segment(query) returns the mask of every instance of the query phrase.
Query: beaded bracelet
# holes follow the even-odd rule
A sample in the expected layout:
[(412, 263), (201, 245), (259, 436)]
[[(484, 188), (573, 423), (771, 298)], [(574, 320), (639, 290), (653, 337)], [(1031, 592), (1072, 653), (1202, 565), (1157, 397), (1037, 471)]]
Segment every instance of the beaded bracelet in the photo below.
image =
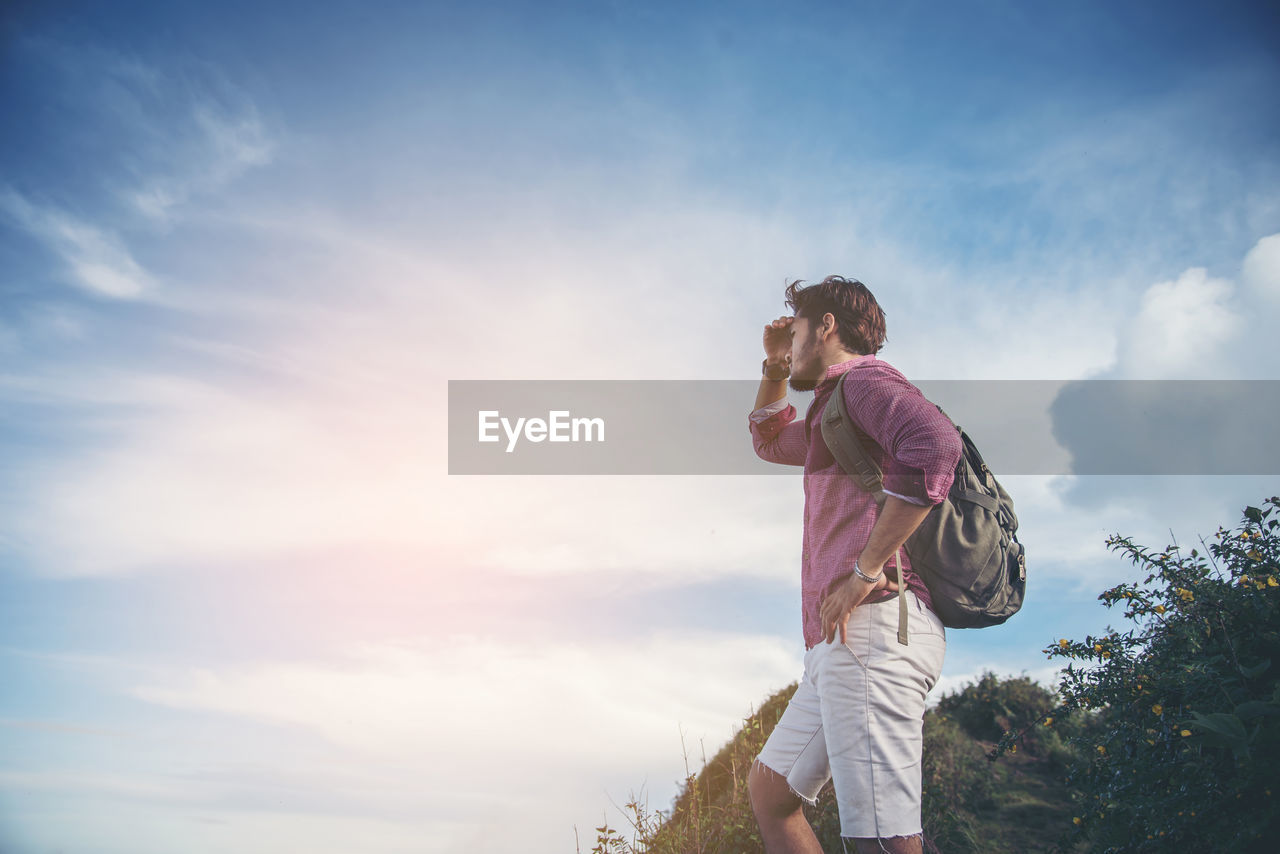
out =
[(857, 560), (855, 560), (854, 573), (865, 582), (874, 584), (879, 582), (884, 577), (884, 570), (882, 569), (879, 575), (874, 577), (866, 575), (860, 568)]

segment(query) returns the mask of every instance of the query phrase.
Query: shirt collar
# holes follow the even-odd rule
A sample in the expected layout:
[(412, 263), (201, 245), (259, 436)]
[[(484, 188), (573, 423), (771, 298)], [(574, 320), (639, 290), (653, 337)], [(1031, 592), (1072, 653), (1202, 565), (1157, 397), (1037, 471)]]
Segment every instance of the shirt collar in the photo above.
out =
[(827, 368), (823, 379), (819, 382), (818, 387), (823, 387), (829, 384), (833, 384), (837, 380), (839, 376), (852, 368), (862, 364), (875, 361), (876, 357), (874, 353), (856, 356), (849, 360), (831, 365)]

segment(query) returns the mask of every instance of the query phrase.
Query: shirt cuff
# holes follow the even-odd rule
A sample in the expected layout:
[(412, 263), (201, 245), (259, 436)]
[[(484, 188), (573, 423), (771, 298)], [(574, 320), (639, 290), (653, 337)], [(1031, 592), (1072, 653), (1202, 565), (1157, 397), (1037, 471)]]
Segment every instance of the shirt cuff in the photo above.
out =
[(788, 399), (784, 397), (779, 400), (758, 409), (752, 412), (749, 417), (752, 422), (759, 423), (786, 409), (788, 405)]
[(881, 490), (886, 494), (910, 503), (923, 506), (931, 504), (931, 502), (920, 498), (912, 497), (893, 492), (886, 489)]

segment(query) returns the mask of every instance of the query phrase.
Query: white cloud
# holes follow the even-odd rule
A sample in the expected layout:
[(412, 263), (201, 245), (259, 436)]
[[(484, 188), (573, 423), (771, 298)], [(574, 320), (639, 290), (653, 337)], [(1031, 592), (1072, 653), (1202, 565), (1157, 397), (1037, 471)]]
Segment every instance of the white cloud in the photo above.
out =
[(344, 661), (276, 662), (170, 674), (166, 683), (138, 686), (137, 697), (167, 706), (215, 711), (306, 728), (343, 748), (376, 757), (429, 757), (436, 762), (458, 765), (450, 776), (482, 778), (478, 771), (464, 768), (472, 747), (451, 739), (450, 732), (485, 731), (490, 749), (511, 756), (516, 766), (532, 766), (559, 758), (566, 766), (599, 763), (583, 745), (600, 745), (626, 731), (631, 736), (612, 745), (610, 762), (622, 766), (643, 766), (654, 754), (655, 742), (670, 742), (676, 720), (696, 732), (712, 732), (747, 714), (742, 705), (797, 678), (800, 664), (789, 644), (769, 636), (686, 635), (600, 640), (590, 644), (554, 643), (505, 633), (496, 625), (495, 637), (458, 637), (442, 640), (358, 647)]
[(22, 510), (7, 521), (17, 540), (26, 543), (32, 564), (53, 575), (106, 575), (148, 570), (179, 571), (193, 563), (257, 560), (347, 546), (406, 549), (432, 568), (468, 566), (529, 575), (622, 571), (685, 583), (725, 575), (789, 575), (798, 550), (800, 483), (797, 477), (682, 478), (678, 489), (666, 478), (463, 478), (444, 475), (445, 436), (439, 392), (397, 394), (385, 386), (348, 385), (335, 373), (336, 384), (321, 393), (241, 386), (233, 388), (178, 376), (103, 371), (70, 380), (56, 376), (2, 379), (0, 388), (9, 399), (33, 404), (90, 406), (80, 426), (96, 424), (120, 437), (96, 450), (38, 463)]
[(1100, 321), (1110, 298), (1099, 290), (1054, 286), (1037, 289), (1036, 297), (1011, 297), (1017, 286), (993, 287), (945, 279), (916, 294), (919, 305), (910, 305), (892, 330), (884, 356), (913, 379), (996, 380), (1039, 380), (1082, 379), (1101, 371), (1114, 362), (1117, 343), (1115, 327)]
[(1242, 326), (1242, 318), (1230, 305), (1235, 288), (1230, 281), (1210, 277), (1204, 268), (1190, 268), (1176, 280), (1161, 282), (1149, 287), (1143, 295), (1139, 312), (1124, 341), (1123, 363), (1130, 377), (1143, 379), (1193, 379), (1222, 377), (1221, 349)]
[(1260, 299), (1273, 305), (1280, 300), (1280, 233), (1260, 239), (1244, 258), (1242, 273), (1242, 281), (1249, 295)]
[(162, 67), (131, 53), (93, 44), (73, 44), (35, 35), (26, 35), (15, 42), (15, 50), (49, 80), (72, 120), (105, 140), (98, 173), (133, 210), (156, 220), (167, 221), (176, 209), (200, 195), (214, 192), (249, 169), (270, 163), (277, 147), (275, 135), (269, 133), (251, 96), (213, 63), (190, 55), (172, 58)]
[[(434, 839), (430, 831), (438, 817), (414, 812), (413, 804), (449, 805), (450, 821), (474, 821), (473, 850), (497, 850), (513, 824), (520, 824), (525, 851), (558, 850), (573, 827), (594, 827), (600, 816), (591, 805), (617, 801), (647, 783), (657, 806), (665, 807), (683, 773), (682, 732), (695, 770), (700, 763), (703, 743), (712, 755), (751, 711), (750, 704), (797, 679), (802, 668), (798, 652), (774, 637), (683, 634), (569, 644), (549, 643), (525, 637), (454, 638), (444, 642), (364, 646), (339, 661), (271, 662), (158, 674), (133, 692), (139, 698), (171, 709), (227, 715), (251, 724), (267, 723), (318, 736), (326, 745), (327, 767), (315, 765), (289, 782), (321, 799), (336, 791), (349, 810), (362, 791), (386, 791), (388, 805), (400, 821), (422, 826), (424, 851), (462, 850), (450, 833)], [(270, 743), (248, 738), (223, 744), (225, 764), (250, 757), (261, 766), (294, 767)], [(508, 819), (496, 825), (479, 819), (498, 813)]]
[(31, 53), (50, 70), (71, 115), (90, 133), (109, 141), (96, 168), (104, 183), (116, 186), (116, 194), (106, 206), (81, 193), (77, 210), (96, 208), (104, 213), (90, 217), (61, 206), (33, 201), (33, 194), (0, 187), (0, 211), (57, 255), (62, 275), (73, 285), (94, 295), (115, 299), (155, 298), (158, 278), (135, 259), (137, 231), (118, 215), (120, 202), (153, 221), (166, 224), (196, 197), (212, 194), (249, 169), (270, 163), (277, 145), (250, 98), (211, 65), (196, 63), (184, 73), (166, 73), (135, 58), (99, 48), (78, 49), (34, 37), (18, 40), (17, 49)]
[(59, 257), (69, 281), (84, 290), (99, 296), (117, 299), (133, 299), (141, 296), (154, 287), (154, 279), (135, 260), (119, 236), (109, 231), (98, 228), (56, 208), (35, 205), (12, 189), (4, 189), (0, 194), (0, 207), (12, 220), (41, 241)]
[[(245, 561), (343, 545), (405, 548), (431, 566), (471, 566), (532, 575), (621, 571), (676, 583), (745, 574), (792, 578), (798, 553), (800, 493), (798, 478), (635, 478), (466, 478), (445, 476), (444, 381), (449, 378), (705, 376), (709, 365), (758, 364), (756, 313), (775, 309), (765, 287), (733, 300), (755, 259), (749, 254), (714, 275), (701, 250), (723, 259), (745, 224), (694, 211), (679, 230), (680, 243), (626, 265), (628, 291), (600, 290), (598, 276), (635, 252), (621, 225), (595, 248), (536, 252), (537, 234), (498, 258), (477, 257), (468, 269), (448, 255), (431, 254), (308, 216), (251, 225), (322, 251), (304, 254), (278, 290), (270, 280), (218, 289), (166, 288), (165, 304), (216, 320), (222, 334), (173, 333), (170, 343), (259, 378), (230, 385), (174, 374), (112, 371), (6, 379), (9, 395), (98, 409), (117, 437), (92, 452), (44, 463), (25, 517), (9, 521), (45, 573), (102, 574), (181, 567), (195, 561)], [(950, 366), (952, 376), (1082, 376), (1110, 358), (1115, 335), (1100, 318), (1105, 300), (1085, 294), (1026, 301), (1004, 336), (996, 289), (985, 295), (992, 306), (958, 327), (948, 273), (912, 270), (921, 301), (938, 292), (932, 314), (915, 318), (909, 298), (890, 290), (887, 299), (904, 302), (899, 365), (917, 378), (930, 366)], [(1124, 508), (1095, 508), (1067, 518), (1059, 497), (1048, 491), (1028, 501), (1024, 491), (1015, 494), (1034, 520), (1042, 503), (1046, 524), (1035, 545), (1071, 566), (1096, 560), (1105, 522)], [(1184, 276), (1152, 310), (1185, 318), (1184, 291), (1198, 293), (1195, 276)], [(743, 333), (726, 347), (705, 325), (717, 313)], [(685, 295), (678, 269), (714, 283)], [(802, 242), (782, 231), (771, 244), (800, 251)], [(890, 266), (896, 254), (883, 249), (870, 260)], [(476, 346), (477, 330), (500, 347)], [(476, 304), (499, 306), (476, 316)]]
[(1269, 353), (1272, 330), (1280, 317), (1280, 234), (1259, 239), (1244, 258), (1238, 282), (1210, 275), (1206, 267), (1190, 267), (1175, 279), (1151, 284), (1141, 295), (1136, 316), (1118, 329), (1120, 344), (1113, 364), (1100, 375), (1126, 379), (1273, 379), (1275, 361)]
[(167, 221), (175, 211), (199, 195), (213, 193), (251, 168), (267, 165), (272, 161), (277, 147), (277, 141), (268, 134), (256, 110), (250, 104), (231, 112), (211, 100), (195, 101), (190, 107), (187, 123), (168, 121), (165, 132), (173, 137), (169, 143), (175, 150), (166, 159), (169, 163), (156, 165), (136, 189), (124, 191), (123, 195), (142, 213), (156, 220)]

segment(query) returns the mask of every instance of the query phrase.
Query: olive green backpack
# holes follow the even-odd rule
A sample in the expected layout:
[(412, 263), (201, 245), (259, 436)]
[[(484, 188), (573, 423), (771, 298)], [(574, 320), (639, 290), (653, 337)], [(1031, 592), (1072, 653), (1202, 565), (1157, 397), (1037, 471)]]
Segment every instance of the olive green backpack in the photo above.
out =
[[(935, 506), (904, 544), (912, 567), (928, 587), (934, 611), (949, 628), (978, 628), (1001, 624), (1020, 609), (1024, 597), (1026, 576), (1024, 547), (1016, 538), (1017, 520), (1011, 498), (991, 473), (970, 437), (957, 425), (963, 448), (947, 498)], [(839, 465), (863, 489), (872, 493), (879, 507), (885, 502), (882, 472), (866, 451), (861, 437), (869, 438), (850, 417), (842, 390), (847, 373), (841, 375), (820, 419), (823, 438)], [(905, 619), (900, 626), (899, 640), (905, 644)]]

